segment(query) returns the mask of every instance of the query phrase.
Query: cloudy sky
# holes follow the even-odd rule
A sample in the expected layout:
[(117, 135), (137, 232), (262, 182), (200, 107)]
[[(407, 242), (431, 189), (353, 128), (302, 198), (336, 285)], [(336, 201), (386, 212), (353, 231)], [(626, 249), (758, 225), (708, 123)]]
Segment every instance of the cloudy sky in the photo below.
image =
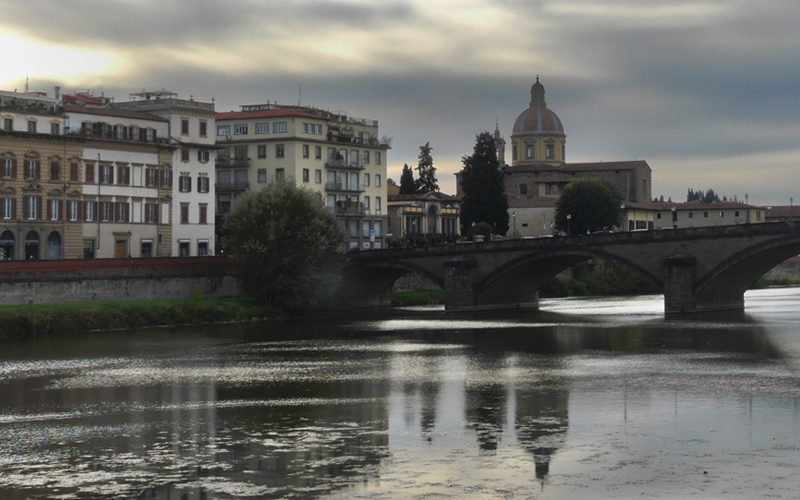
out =
[(420, 145), (430, 141), (442, 190), (454, 192), (453, 173), (460, 169), (462, 156), (471, 153), (476, 134), (496, 127), (508, 138), (516, 116), (528, 106), (530, 87), (538, 74), (546, 89), (548, 106), (560, 116), (566, 130), (568, 162), (646, 159), (653, 169), (653, 193), (684, 200), (687, 188), (708, 189), (766, 205), (787, 204), (791, 196), (800, 204), (800, 4), (793, 0), (617, 0), (351, 0), (72, 0), (63, 3), (50, 0), (0, 1), (0, 44), (3, 48), (0, 90), (24, 90), (27, 75), (31, 89), (51, 91), (57, 83), (67, 92), (89, 89), (124, 100), (133, 91), (164, 88), (208, 102), (214, 97), (218, 111), (238, 110), (239, 105), (273, 101), (311, 105), (380, 121), (381, 133), (394, 138), (389, 157), (389, 176), (398, 180), (403, 163), (416, 164)]

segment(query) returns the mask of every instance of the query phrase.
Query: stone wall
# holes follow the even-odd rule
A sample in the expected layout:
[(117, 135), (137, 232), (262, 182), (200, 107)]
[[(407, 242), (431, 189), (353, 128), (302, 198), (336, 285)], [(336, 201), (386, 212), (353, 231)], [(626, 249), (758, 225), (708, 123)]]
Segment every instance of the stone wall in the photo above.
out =
[(395, 293), (409, 292), (419, 290), (436, 290), (441, 289), (441, 287), (420, 275), (413, 273), (408, 273), (395, 281), (391, 291)]
[(800, 257), (794, 257), (777, 266), (765, 274), (761, 279), (770, 279), (774, 280), (783, 279), (800, 280)]
[(65, 260), (53, 261), (16, 261), (0, 263), (0, 304), (40, 304), (70, 302), (85, 302), (130, 300), (189, 299), (196, 284), (200, 285), (204, 298), (222, 298), (238, 296), (239, 288), (237, 280), (232, 276), (230, 263), (228, 257), (191, 257), (183, 258)]

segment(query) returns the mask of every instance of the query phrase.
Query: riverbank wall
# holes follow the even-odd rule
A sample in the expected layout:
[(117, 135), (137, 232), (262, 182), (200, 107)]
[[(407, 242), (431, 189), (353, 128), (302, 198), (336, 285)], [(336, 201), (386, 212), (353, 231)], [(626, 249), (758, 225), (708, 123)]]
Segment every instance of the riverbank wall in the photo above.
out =
[(197, 285), (205, 298), (231, 298), (239, 295), (239, 284), (232, 274), (232, 264), (229, 257), (205, 257), (130, 259), (57, 260), (39, 261), (8, 261), (0, 263), (0, 304), (7, 305), (60, 303), (67, 302), (96, 302), (136, 300), (189, 299)]

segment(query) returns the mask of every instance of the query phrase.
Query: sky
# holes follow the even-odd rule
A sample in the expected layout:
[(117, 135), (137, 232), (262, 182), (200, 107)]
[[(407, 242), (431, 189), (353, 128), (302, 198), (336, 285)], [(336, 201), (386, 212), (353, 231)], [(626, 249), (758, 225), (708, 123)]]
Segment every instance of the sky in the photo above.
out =
[(0, 90), (32, 90), (91, 91), (125, 101), (131, 92), (166, 88), (185, 98), (215, 102), (217, 111), (238, 110), (240, 105), (270, 102), (308, 105), (380, 122), (380, 134), (393, 138), (387, 174), (398, 182), (404, 162), (416, 167), (420, 145), (430, 142), (441, 191), (453, 194), (462, 156), (471, 154), (477, 133), (495, 130), (496, 123), (508, 142), (515, 118), (528, 107), (531, 86), (538, 75), (546, 90), (547, 106), (561, 118), (567, 136), (567, 162), (646, 160), (653, 170), (653, 194), (684, 201), (688, 189), (713, 189), (719, 194), (765, 205), (787, 205), (791, 196), (800, 204), (800, 29), (800, 4), (793, 0), (617, 0), (289, 0), (72, 0), (63, 3), (50, 0), (0, 1), (0, 44), (3, 48)]

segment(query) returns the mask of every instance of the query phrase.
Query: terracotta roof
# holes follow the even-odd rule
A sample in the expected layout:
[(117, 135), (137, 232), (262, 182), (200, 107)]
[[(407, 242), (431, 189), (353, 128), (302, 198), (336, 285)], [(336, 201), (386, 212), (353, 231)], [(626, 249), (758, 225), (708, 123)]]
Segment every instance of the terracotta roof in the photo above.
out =
[(792, 205), (787, 206), (775, 206), (767, 207), (766, 214), (766, 218), (800, 218), (800, 207), (796, 207)]
[(545, 106), (531, 106), (521, 113), (515, 122), (512, 133), (517, 134), (529, 132), (553, 132), (563, 134), (564, 130), (560, 118), (551, 110)]
[(127, 111), (114, 108), (91, 107), (72, 105), (74, 104), (64, 104), (64, 111), (68, 113), (77, 113), (90, 115), (111, 116), (123, 118), (139, 119), (162, 122), (167, 122), (170, 120), (152, 114), (143, 112)]
[(260, 118), (289, 117), (293, 116), (310, 118), (329, 121), (329, 118), (309, 112), (302, 111), (291, 109), (278, 109), (260, 110), (253, 111), (235, 112), (233, 111), (229, 112), (217, 113), (215, 117), (216, 121), (255, 118)]
[(88, 96), (79, 94), (75, 95), (63, 94), (62, 97), (64, 104), (75, 104), (81, 102), (88, 104), (103, 105), (103, 100), (99, 99), (92, 98)]
[(633, 160), (631, 161), (594, 162), (588, 163), (567, 163), (560, 165), (541, 164), (525, 165), (517, 165), (506, 168), (505, 172), (524, 172), (528, 171), (535, 172), (540, 172), (555, 171), (568, 174), (572, 172), (593, 171), (622, 170), (628, 170), (640, 167), (650, 168), (645, 160)]

